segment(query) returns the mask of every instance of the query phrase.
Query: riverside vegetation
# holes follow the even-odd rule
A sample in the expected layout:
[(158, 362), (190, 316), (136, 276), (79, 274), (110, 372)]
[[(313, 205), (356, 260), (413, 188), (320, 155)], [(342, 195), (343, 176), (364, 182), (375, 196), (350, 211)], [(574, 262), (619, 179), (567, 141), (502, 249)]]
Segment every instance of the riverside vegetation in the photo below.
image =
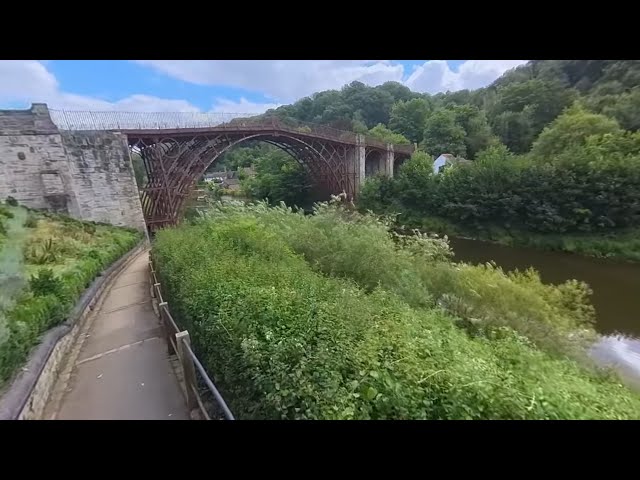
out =
[[(292, 124), (298, 121), (314, 122), (366, 134), (390, 143), (416, 143), (422, 159), (414, 162), (401, 181), (370, 181), (360, 199), (362, 208), (399, 214), (399, 224), (515, 245), (562, 250), (600, 256), (640, 260), (640, 177), (640, 60), (535, 60), (509, 71), (485, 88), (433, 94), (418, 93), (397, 82), (387, 82), (373, 88), (356, 81), (338, 90), (324, 91), (265, 113)], [(232, 168), (262, 164), (257, 176), (245, 188), (254, 198), (268, 198), (271, 203), (304, 204), (310, 190), (302, 169), (283, 152), (248, 142), (243, 147), (227, 152), (219, 163)], [(473, 161), (455, 168), (440, 178), (430, 178), (431, 160), (444, 152)]]
[(528, 155), (516, 157), (503, 146), (494, 146), (480, 152), (473, 163), (453, 167), (434, 175), (431, 157), (418, 151), (401, 167), (396, 179), (375, 178), (366, 182), (359, 199), (360, 208), (389, 213), (398, 212), (398, 222), (433, 231), (497, 241), (501, 243), (564, 250), (598, 256), (611, 256), (640, 261), (640, 134), (622, 131), (613, 120), (573, 107), (561, 115), (543, 131)]
[(65, 319), (82, 292), (104, 268), (111, 264), (134, 246), (141, 238), (140, 233), (134, 230), (96, 223), (79, 221), (66, 216), (25, 209), (10, 198), (6, 204), (0, 204), (0, 388), (23, 365), (33, 347), (37, 345), (42, 334)]
[(621, 385), (612, 373), (596, 370), (584, 353), (595, 337), (592, 308), (588, 303), (588, 287), (574, 280), (558, 286), (544, 285), (534, 271), (507, 274), (493, 264), (477, 266), (453, 263), (446, 239), (417, 233), (398, 235), (385, 220), (330, 204), (317, 204), (313, 215), (304, 215), (284, 206), (219, 202), (193, 223), (158, 232), (153, 247), (155, 266), (178, 323), (191, 332), (195, 349), (237, 417), (249, 419), (554, 419), (639, 418), (640, 397)]

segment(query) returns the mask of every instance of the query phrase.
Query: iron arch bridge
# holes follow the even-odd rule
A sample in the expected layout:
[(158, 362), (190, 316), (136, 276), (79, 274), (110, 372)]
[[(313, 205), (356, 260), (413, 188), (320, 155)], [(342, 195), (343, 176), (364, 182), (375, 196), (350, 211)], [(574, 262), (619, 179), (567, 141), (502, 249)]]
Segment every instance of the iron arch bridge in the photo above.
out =
[(120, 132), (126, 136), (130, 151), (139, 154), (143, 160), (147, 176), (147, 183), (141, 187), (141, 200), (144, 217), (149, 229), (153, 230), (177, 223), (182, 215), (186, 202), (198, 181), (209, 167), (229, 149), (248, 140), (260, 140), (278, 147), (287, 152), (308, 171), (315, 187), (328, 194), (346, 193), (348, 199), (354, 199), (366, 177), (379, 173), (392, 176), (397, 165), (408, 158), (414, 151), (414, 146), (388, 144), (370, 137), (321, 125), (283, 120), (273, 116), (249, 116), (245, 114), (155, 113), (121, 112), (75, 112), (50, 110), (54, 123), (67, 130), (107, 130)]

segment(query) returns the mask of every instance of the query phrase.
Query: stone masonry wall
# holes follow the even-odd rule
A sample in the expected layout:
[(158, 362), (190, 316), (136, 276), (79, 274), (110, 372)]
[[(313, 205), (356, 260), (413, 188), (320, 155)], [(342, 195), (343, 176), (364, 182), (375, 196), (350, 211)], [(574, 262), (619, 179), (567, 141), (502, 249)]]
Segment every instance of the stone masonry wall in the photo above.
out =
[(72, 187), (78, 207), (80, 218), (143, 229), (144, 224), (139, 197), (125, 136), (115, 132), (62, 132), (62, 140), (66, 150)]
[(144, 221), (126, 140), (123, 135), (113, 132), (60, 132), (51, 120), (46, 104), (34, 104), (30, 110), (0, 110), (0, 200), (12, 196), (25, 206), (68, 214), (76, 218), (144, 229)]

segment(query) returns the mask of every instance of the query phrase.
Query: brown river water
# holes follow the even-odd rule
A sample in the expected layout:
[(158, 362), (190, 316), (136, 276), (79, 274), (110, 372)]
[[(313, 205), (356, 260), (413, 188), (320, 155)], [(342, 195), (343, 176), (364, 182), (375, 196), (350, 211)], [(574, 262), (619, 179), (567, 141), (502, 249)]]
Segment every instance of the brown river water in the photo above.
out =
[(585, 281), (593, 291), (591, 301), (596, 311), (596, 329), (602, 336), (593, 348), (592, 355), (599, 363), (616, 367), (629, 380), (634, 384), (640, 384), (640, 264), (627, 263), (588, 257), (560, 252), (549, 252), (526, 248), (505, 246), (474, 240), (455, 238), (450, 238), (450, 244), (455, 254), (454, 260), (475, 264), (488, 262), (492, 260), (505, 271), (522, 270), (531, 267), (538, 271), (544, 283), (558, 284), (570, 279)]

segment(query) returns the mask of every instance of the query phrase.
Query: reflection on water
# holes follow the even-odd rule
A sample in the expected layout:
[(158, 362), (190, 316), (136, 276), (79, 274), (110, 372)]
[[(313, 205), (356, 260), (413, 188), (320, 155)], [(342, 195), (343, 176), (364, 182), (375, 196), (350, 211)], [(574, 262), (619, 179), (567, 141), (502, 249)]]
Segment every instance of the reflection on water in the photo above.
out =
[(618, 335), (603, 336), (592, 348), (591, 355), (597, 362), (600, 366), (614, 368), (621, 375), (625, 382), (640, 389), (640, 340), (635, 338)]
[(570, 279), (585, 281), (593, 291), (591, 301), (596, 311), (596, 330), (603, 335), (591, 351), (593, 356), (601, 365), (615, 367), (624, 378), (640, 386), (640, 264), (635, 264), (604, 260), (559, 252), (547, 252), (526, 248), (501, 246), (492, 243), (451, 237), (450, 242), (456, 260), (471, 263), (484, 263), (492, 260), (506, 271), (521, 270), (532, 267), (538, 271), (544, 283), (558, 284)]

